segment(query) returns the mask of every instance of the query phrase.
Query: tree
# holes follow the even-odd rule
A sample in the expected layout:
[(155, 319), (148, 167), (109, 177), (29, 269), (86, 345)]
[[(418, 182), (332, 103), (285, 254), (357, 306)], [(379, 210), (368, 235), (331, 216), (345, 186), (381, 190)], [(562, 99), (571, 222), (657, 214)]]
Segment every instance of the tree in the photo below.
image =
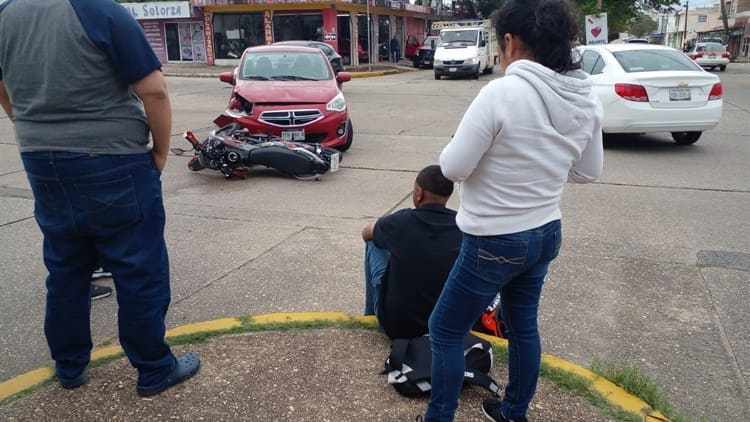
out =
[(726, 5), (725, 1), (720, 1), (721, 15), (722, 16), (723, 28), (724, 35), (722, 39), (723, 39), (725, 44), (727, 44), (729, 39), (729, 34), (728, 19), (727, 14)]
[(653, 33), (658, 27), (658, 23), (649, 16), (642, 12), (639, 12), (633, 19), (632, 17), (628, 30), (629, 33), (638, 37), (642, 37), (649, 34)]
[(477, 9), (478, 11), (484, 19), (487, 19), (493, 11), (500, 8), (504, 4), (504, 0), (477, 0)]
[[(646, 10), (666, 11), (672, 9), (676, 6), (679, 7), (679, 0), (601, 0), (602, 8), (601, 12), (606, 12), (608, 28), (610, 32), (621, 32), (627, 30), (632, 19), (637, 17), (641, 13)], [(597, 0), (575, 0), (581, 18), (586, 15), (595, 14), (600, 12), (597, 7)]]

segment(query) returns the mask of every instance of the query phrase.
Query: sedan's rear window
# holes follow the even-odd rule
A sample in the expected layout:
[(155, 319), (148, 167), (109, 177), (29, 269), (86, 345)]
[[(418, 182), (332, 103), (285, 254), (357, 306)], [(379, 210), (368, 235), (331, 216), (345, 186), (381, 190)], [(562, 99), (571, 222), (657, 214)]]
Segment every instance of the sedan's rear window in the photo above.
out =
[(698, 44), (696, 47), (695, 51), (698, 52), (708, 51), (723, 52), (727, 49), (721, 44), (715, 43), (710, 43), (708, 44)]
[(629, 50), (612, 53), (615, 58), (626, 72), (676, 71), (692, 71), (701, 69), (691, 59), (680, 52), (671, 50)]

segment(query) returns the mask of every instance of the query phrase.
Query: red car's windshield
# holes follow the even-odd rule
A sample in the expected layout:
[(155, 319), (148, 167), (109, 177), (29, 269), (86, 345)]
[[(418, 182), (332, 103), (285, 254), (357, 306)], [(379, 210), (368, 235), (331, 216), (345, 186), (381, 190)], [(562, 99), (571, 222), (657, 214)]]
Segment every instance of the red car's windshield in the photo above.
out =
[(247, 80), (326, 80), (333, 78), (327, 61), (322, 54), (309, 52), (258, 52), (256, 53), (249, 53), (244, 56), (240, 72), (240, 79)]

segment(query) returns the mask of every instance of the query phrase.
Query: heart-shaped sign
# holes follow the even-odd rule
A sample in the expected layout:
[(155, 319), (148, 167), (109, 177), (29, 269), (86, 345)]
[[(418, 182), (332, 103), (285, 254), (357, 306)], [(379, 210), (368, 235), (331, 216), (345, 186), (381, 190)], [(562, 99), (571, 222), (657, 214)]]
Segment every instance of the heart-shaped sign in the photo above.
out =
[(594, 37), (598, 37), (600, 34), (602, 30), (601, 27), (597, 26), (591, 29), (591, 32)]

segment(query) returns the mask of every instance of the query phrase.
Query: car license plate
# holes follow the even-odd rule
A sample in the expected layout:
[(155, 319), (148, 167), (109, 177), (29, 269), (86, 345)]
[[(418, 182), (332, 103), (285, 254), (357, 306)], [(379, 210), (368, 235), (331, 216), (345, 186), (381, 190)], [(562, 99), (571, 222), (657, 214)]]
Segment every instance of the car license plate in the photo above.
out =
[(689, 88), (669, 88), (669, 97), (670, 101), (691, 101), (691, 94)]
[(330, 158), (330, 172), (335, 172), (339, 170), (340, 157), (340, 153), (333, 153)]
[(709, 55), (709, 57), (708, 55), (709, 59), (715, 59), (718, 57), (715, 55)]
[(305, 141), (305, 134), (304, 129), (300, 130), (289, 130), (281, 132), (281, 136), (282, 140), (287, 141)]
[(427, 65), (431, 64), (431, 61), (429, 60), (424, 60), (423, 63)]
[(450, 69), (449, 67), (449, 72), (457, 72), (458, 69), (455, 67), (451, 67)]

